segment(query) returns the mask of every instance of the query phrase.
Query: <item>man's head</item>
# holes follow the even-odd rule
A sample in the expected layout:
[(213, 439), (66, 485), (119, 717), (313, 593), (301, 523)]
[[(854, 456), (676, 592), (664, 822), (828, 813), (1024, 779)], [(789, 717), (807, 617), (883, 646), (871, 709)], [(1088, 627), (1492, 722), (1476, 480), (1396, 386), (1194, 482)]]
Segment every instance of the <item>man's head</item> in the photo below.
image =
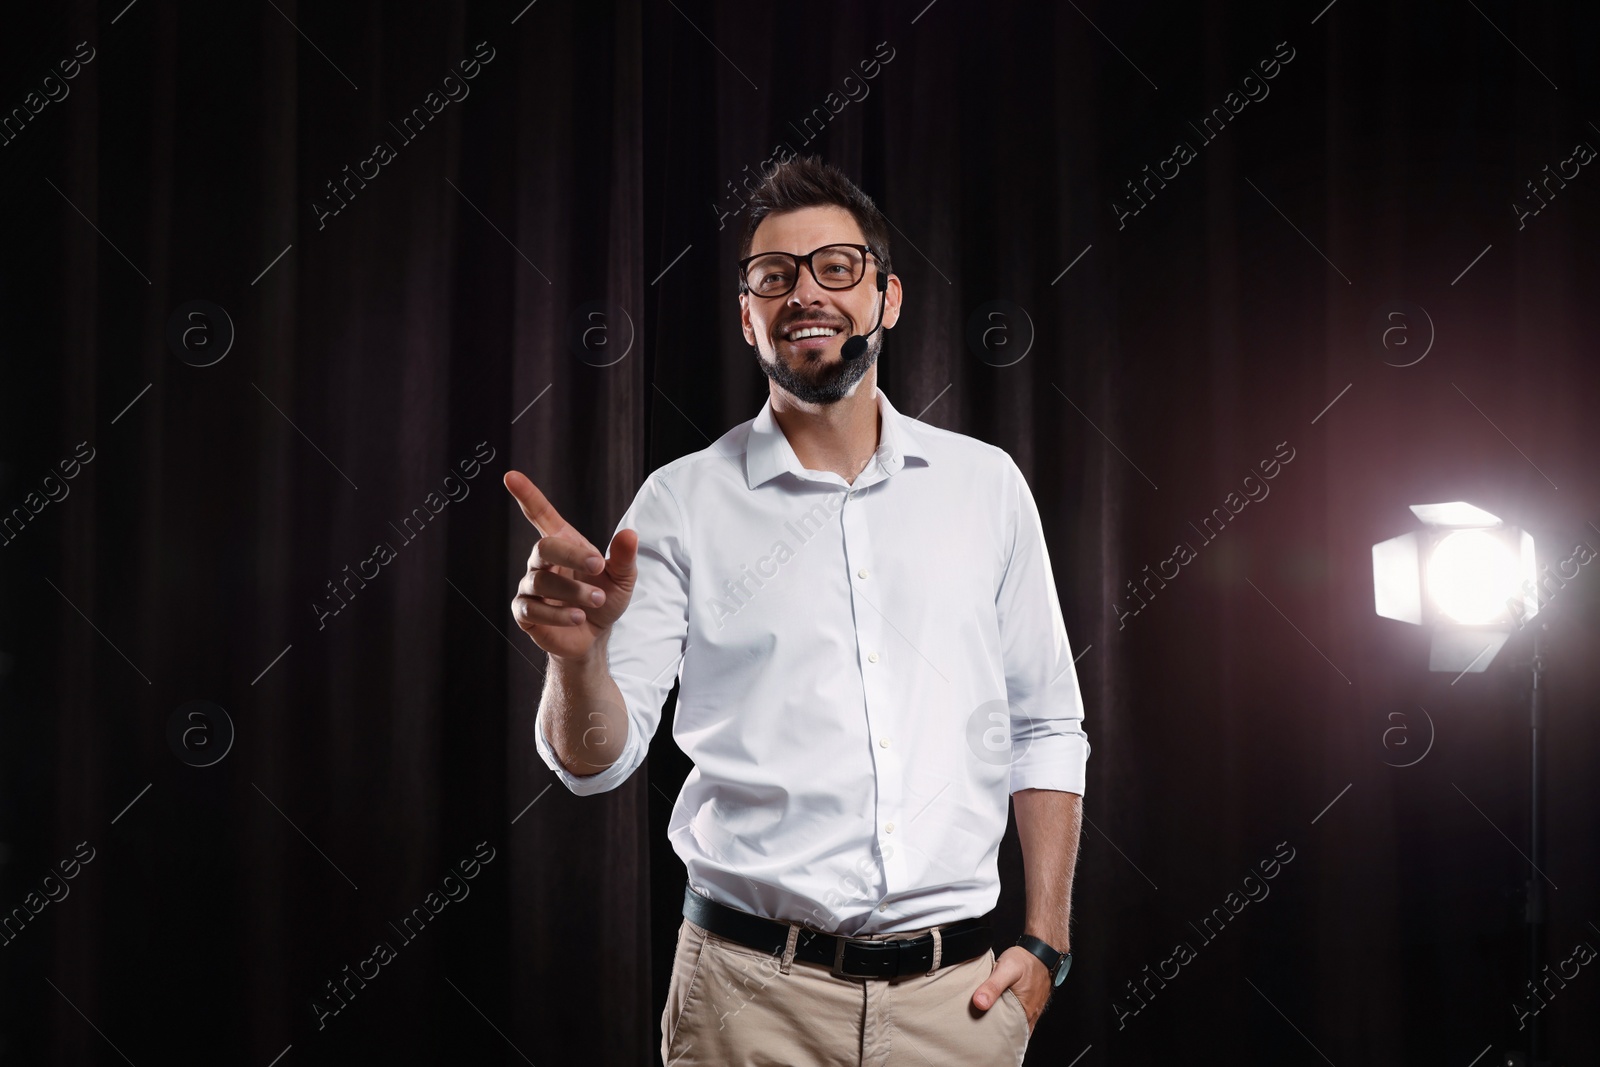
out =
[[(852, 278), (849, 250), (815, 256), (811, 263), (821, 280), (802, 264), (787, 295), (764, 296), (743, 281), (739, 297), (743, 333), (770, 379), (797, 399), (810, 404), (832, 404), (848, 396), (874, 366), (882, 347), (883, 331), (871, 335), (865, 355), (845, 362), (839, 352), (848, 337), (869, 332), (876, 322), (879, 305), (877, 279), (880, 273), (889, 280), (883, 298), (883, 329), (891, 328), (897, 322), (902, 296), (900, 280), (890, 273), (888, 226), (873, 202), (837, 168), (810, 157), (782, 163), (753, 193), (745, 221), (739, 256), (740, 261), (774, 251), (804, 256), (828, 245), (865, 245), (872, 251), (860, 257), (858, 283), (849, 288), (829, 288)], [(835, 330), (831, 335), (795, 339), (790, 335), (808, 327)], [(792, 272), (795, 264), (791, 261), (781, 269)], [(776, 276), (779, 289), (788, 279)]]

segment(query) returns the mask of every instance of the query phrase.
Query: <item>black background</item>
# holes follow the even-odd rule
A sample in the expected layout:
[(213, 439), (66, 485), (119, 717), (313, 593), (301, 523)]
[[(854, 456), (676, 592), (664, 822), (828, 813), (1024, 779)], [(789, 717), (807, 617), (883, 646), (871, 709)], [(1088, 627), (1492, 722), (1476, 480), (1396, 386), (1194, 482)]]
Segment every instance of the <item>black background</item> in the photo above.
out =
[[(531, 731), (543, 660), (506, 611), (535, 535), (497, 481), (520, 468), (593, 540), (608, 537), (646, 473), (756, 414), (767, 387), (737, 329), (731, 183), (757, 171), (779, 140), (843, 166), (888, 214), (906, 307), (880, 362), (880, 385), (901, 411), (1007, 448), (1033, 485), (1085, 694), (1091, 745), (1071, 976), (1032, 1038), (1029, 1063), (1492, 1063), (1519, 1044), (1528, 835), (1525, 633), (1481, 675), (1429, 674), (1425, 632), (1373, 616), (1369, 545), (1413, 527), (1407, 504), (1467, 499), (1532, 530), (1545, 562), (1600, 543), (1595, 286), (1600, 179), (1588, 165), (1520, 228), (1512, 205), (1581, 141), (1600, 147), (1590, 6), (1493, 2), (1146, 5), (569, 3), (112, 3), (12, 6), (0, 32), (0, 105), (8, 115), (83, 40), (97, 56), (0, 151), (5, 210), (0, 277), (0, 513), (9, 514), (84, 440), (96, 457), (0, 551), (1, 908), (11, 909), (83, 840), (96, 857), (0, 954), (3, 1063), (654, 1063), (684, 874), (663, 833), (686, 764), (664, 715), (647, 767), (605, 797), (571, 797), (534, 754)], [(1548, 958), (1599, 942), (1597, 577), (1586, 567), (1549, 608)], [(309, 1003), (483, 841), (496, 851), (470, 888), (320, 1031)], [(1165, 590), (1119, 629), (1127, 582), (1154, 565), (1283, 441), (1296, 458)], [(319, 623), (313, 603), (483, 441), (496, 457), (345, 609)], [(1135, 1016), (1125, 984), (1162, 959), (1281, 841), (1295, 851), (1277, 879)], [(1598, 973), (1586, 966), (1543, 1010), (1557, 1063), (1596, 1062)], [(188, 767), (167, 744), (168, 719), (196, 698), (225, 707), (238, 735), (221, 763)], [(168, 320), (191, 299), (224, 307), (236, 334), (225, 359), (196, 368), (167, 345)], [(495, 57), (412, 143), (390, 129), (483, 40)], [(1189, 130), (1282, 41), (1295, 56), (1210, 144)], [(1199, 155), (1120, 228), (1111, 204), (1182, 137)], [(883, 43), (894, 55), (809, 145), (792, 129)], [(320, 227), (313, 203), (384, 138), (398, 156)], [(1372, 323), (1397, 300), (1426, 309), (1433, 347), (1384, 350)], [(974, 314), (1005, 300), (1020, 362), (968, 344)], [(1021, 858), (1012, 832), (1002, 848), (1001, 945), (1021, 929)], [(576, 312), (604, 301), (615, 345), (603, 360), (569, 342)]]

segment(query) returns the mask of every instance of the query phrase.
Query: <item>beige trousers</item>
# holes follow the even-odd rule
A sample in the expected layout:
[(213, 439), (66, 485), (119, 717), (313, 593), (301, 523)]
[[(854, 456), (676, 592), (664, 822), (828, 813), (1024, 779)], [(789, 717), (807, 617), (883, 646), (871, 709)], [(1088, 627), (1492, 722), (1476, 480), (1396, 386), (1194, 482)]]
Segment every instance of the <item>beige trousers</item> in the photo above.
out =
[[(661, 1019), (663, 1063), (668, 1067), (915, 1067), (1021, 1065), (1030, 1035), (1025, 1008), (1010, 989), (986, 1013), (971, 1005), (972, 995), (993, 970), (993, 952), (925, 974), (892, 979), (835, 978), (824, 965), (795, 960), (784, 975), (779, 958), (721, 938), (685, 919), (681, 923), (667, 1002)], [(916, 932), (880, 935), (878, 939), (918, 936)]]

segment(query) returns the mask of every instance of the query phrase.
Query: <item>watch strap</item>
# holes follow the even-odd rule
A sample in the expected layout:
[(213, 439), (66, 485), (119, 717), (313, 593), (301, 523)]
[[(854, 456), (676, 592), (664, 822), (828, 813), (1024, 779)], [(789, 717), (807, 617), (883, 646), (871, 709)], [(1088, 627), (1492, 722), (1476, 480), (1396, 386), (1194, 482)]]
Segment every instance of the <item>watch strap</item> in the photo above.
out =
[(1070, 966), (1071, 952), (1062, 952), (1039, 938), (1025, 933), (1020, 935), (1015, 944), (1025, 949), (1037, 957), (1046, 967), (1050, 975), (1053, 986), (1058, 985), (1065, 976), (1064, 964)]

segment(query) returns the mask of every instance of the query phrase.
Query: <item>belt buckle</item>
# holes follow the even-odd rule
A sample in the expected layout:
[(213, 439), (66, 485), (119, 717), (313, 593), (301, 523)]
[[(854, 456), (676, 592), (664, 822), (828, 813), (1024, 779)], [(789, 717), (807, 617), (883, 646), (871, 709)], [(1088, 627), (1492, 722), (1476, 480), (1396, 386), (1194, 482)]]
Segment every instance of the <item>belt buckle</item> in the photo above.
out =
[(836, 935), (834, 958), (830, 971), (831, 976), (842, 978), (856, 977), (845, 972), (842, 968), (843, 955), (850, 940), (848, 937)]

